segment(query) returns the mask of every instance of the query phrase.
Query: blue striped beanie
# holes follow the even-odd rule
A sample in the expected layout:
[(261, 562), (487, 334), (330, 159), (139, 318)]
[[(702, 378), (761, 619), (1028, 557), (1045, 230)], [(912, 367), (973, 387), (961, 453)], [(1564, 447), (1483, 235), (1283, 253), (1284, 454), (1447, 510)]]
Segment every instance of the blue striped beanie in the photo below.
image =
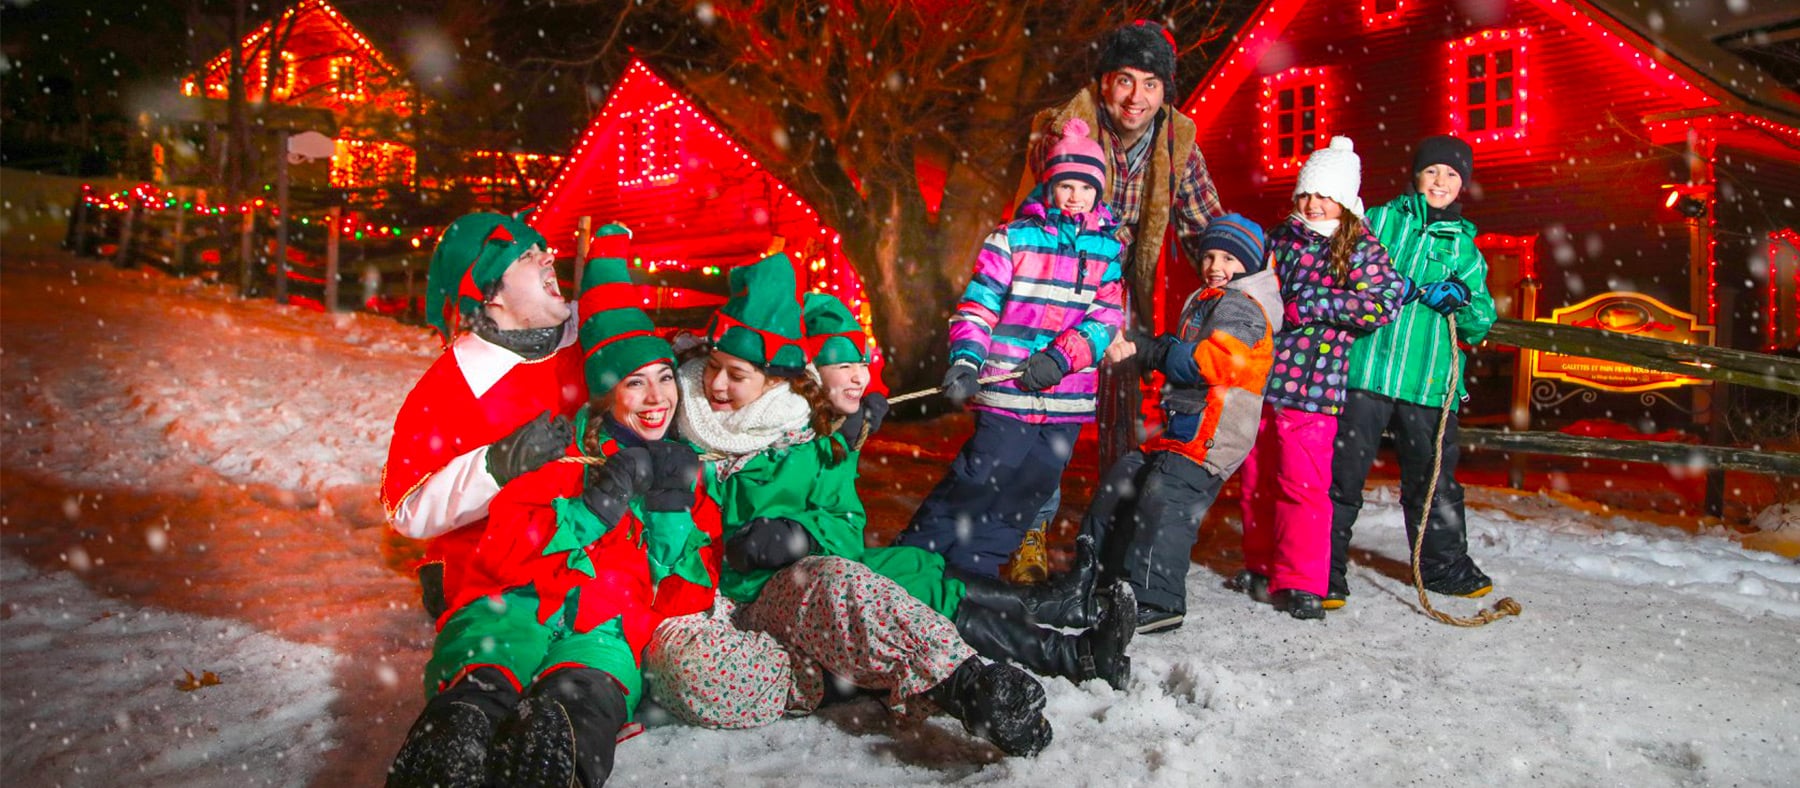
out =
[(1237, 258), (1244, 266), (1246, 274), (1254, 274), (1263, 269), (1265, 260), (1264, 232), (1259, 225), (1241, 214), (1229, 213), (1211, 219), (1201, 238), (1199, 248), (1201, 254), (1209, 250), (1221, 250)]

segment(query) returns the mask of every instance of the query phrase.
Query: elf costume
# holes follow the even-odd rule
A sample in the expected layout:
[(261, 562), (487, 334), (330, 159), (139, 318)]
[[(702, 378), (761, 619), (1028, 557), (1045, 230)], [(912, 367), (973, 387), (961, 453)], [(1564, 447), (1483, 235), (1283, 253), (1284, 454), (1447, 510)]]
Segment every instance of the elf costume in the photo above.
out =
[[(685, 445), (645, 438), (617, 424), (608, 412), (589, 405), (576, 414), (576, 440), (566, 454), (607, 457), (604, 466), (551, 462), (510, 482), (492, 502), (488, 524), (472, 553), (440, 629), (425, 673), (429, 702), (391, 770), (411, 784), (459, 784), (457, 775), (483, 772), (496, 784), (600, 785), (611, 771), (614, 739), (643, 695), (639, 656), (661, 620), (707, 609), (712, 602), (721, 556), (718, 511), (699, 480), (697, 459)], [(630, 304), (630, 286), (623, 258), (601, 258), (588, 263), (583, 283), (581, 340), (587, 386), (603, 398), (625, 377), (640, 369), (674, 365), (672, 347), (656, 335), (647, 316)]]

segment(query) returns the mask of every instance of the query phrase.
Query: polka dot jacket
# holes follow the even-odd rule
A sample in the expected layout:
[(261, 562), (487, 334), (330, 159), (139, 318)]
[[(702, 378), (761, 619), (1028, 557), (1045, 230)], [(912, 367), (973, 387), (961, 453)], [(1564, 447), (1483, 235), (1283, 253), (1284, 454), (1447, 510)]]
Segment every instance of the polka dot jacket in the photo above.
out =
[(1269, 234), (1268, 247), (1273, 256), (1288, 320), (1274, 339), (1274, 357), (1265, 397), (1273, 405), (1329, 415), (1340, 413), (1345, 401), (1349, 346), (1354, 340), (1389, 322), (1398, 308), (1403, 282), (1390, 263), (1386, 250), (1365, 228), (1352, 256), (1347, 277), (1339, 282), (1332, 272), (1328, 240), (1292, 215)]

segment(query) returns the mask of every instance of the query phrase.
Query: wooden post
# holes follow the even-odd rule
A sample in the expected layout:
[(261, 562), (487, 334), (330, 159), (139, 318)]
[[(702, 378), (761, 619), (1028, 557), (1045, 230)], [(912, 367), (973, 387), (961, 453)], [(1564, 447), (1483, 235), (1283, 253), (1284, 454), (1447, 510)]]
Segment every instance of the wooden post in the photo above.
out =
[(87, 231), (89, 208), (85, 199), (85, 192), (77, 187), (70, 212), (68, 235), (65, 240), (65, 247), (70, 249), (78, 256), (84, 255), (85, 236)]
[(119, 241), (114, 260), (116, 267), (129, 267), (131, 260), (131, 246), (135, 220), (139, 207), (129, 204), (122, 219)]
[[(1708, 386), (1695, 386), (1695, 390), (1710, 389), (1709, 411), (1704, 414), (1696, 412), (1696, 419), (1704, 418), (1708, 443), (1717, 446), (1727, 445), (1730, 435), (1730, 383), (1715, 380)], [(1715, 342), (1731, 344), (1737, 291), (1733, 289), (1719, 289), (1717, 293), (1719, 311), (1714, 334)], [(1726, 491), (1726, 471), (1722, 468), (1711, 468), (1706, 472), (1705, 511), (1709, 516), (1723, 517)]]
[(275, 251), (276, 265), (275, 300), (282, 305), (288, 303), (289, 271), (288, 249), (289, 231), (289, 196), (288, 131), (280, 131), (277, 135), (277, 198), (276, 247)]
[(327, 312), (337, 312), (339, 256), (339, 239), (342, 210), (340, 206), (332, 206), (327, 214), (331, 229), (328, 234), (326, 256), (326, 266), (324, 278), (324, 304)]
[(578, 219), (575, 251), (573, 290), (578, 292), (583, 280), (584, 270), (591, 241), (592, 217), (583, 216)]
[[(1514, 431), (1529, 431), (1531, 423), (1531, 372), (1536, 351), (1518, 346), (1513, 379), (1512, 404), (1509, 420), (1509, 428)], [(1515, 305), (1518, 319), (1528, 321), (1536, 319), (1538, 293), (1542, 286), (1532, 275), (1528, 275), (1519, 282)], [(1509, 486), (1515, 489), (1523, 489), (1526, 459), (1522, 453), (1509, 454)]]
[(183, 206), (183, 190), (178, 188), (175, 194), (175, 209), (174, 225), (171, 240), (172, 259), (170, 265), (177, 276), (184, 276), (188, 274), (185, 257), (186, 210)]
[(254, 214), (253, 210), (243, 210), (240, 232), (239, 254), (241, 263), (239, 296), (247, 299), (250, 295), (254, 280), (254, 261), (252, 255)]

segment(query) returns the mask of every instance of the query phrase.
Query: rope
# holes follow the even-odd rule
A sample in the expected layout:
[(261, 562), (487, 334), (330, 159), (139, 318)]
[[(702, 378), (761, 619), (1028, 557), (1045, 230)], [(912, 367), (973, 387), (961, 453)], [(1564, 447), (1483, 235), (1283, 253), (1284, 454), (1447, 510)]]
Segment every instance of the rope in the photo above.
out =
[[(889, 404), (894, 404), (920, 398), (945, 391), (946, 387), (935, 387), (912, 392), (888, 398)], [(1023, 374), (1023, 370), (977, 379), (977, 384), (983, 386), (993, 383), (1008, 381), (1018, 378)]]
[[(1423, 584), (1420, 563), (1423, 542), (1442, 467), (1442, 448), (1449, 415), (1455, 402), (1455, 388), (1451, 387), (1446, 393), (1438, 421), (1430, 481), (1424, 498), (1412, 548), (1411, 559), (1413, 582), (1420, 604), (1427, 616), (1442, 623), (1467, 628), (1483, 626), (1508, 616), (1518, 616), (1522, 607), (1510, 597), (1501, 598), (1492, 608), (1481, 610), (1472, 618), (1460, 618), (1436, 610), (1431, 604)], [(1456, 343), (1456, 321), (1453, 314), (1447, 315), (1452, 359), (1458, 351)]]

